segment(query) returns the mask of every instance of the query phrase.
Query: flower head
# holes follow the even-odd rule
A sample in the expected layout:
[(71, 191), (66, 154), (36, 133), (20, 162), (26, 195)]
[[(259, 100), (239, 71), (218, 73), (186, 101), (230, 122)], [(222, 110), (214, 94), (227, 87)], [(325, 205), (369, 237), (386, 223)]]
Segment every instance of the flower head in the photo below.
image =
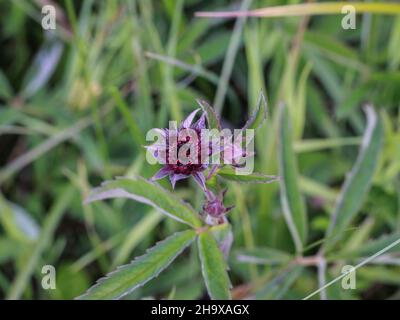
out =
[(226, 207), (225, 207), (223, 203), (223, 199), (225, 195), (227, 190), (225, 188), (225, 190), (221, 192), (217, 195), (214, 195), (211, 191), (207, 191), (207, 198), (205, 203), (203, 206), (203, 212), (207, 215), (207, 219), (211, 221), (212, 220), (216, 220), (217, 224), (223, 223), (226, 221), (225, 216), (228, 212), (234, 208), (234, 206)]
[(174, 188), (177, 181), (193, 176), (196, 182), (205, 190), (205, 177), (203, 172), (208, 166), (202, 161), (202, 157), (210, 155), (210, 144), (202, 139), (202, 130), (206, 128), (206, 116), (204, 112), (197, 121), (193, 123), (193, 120), (200, 109), (196, 109), (182, 122), (178, 128), (162, 129), (159, 132), (163, 138), (162, 141), (147, 147), (148, 149), (152, 150), (154, 155), (163, 166), (152, 178), (154, 181), (168, 176), (173, 187)]

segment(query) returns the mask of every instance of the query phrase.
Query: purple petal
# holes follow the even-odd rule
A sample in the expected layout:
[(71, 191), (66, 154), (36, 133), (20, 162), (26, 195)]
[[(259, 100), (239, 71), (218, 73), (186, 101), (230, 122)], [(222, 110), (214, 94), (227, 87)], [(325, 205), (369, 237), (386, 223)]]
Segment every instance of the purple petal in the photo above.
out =
[(214, 164), (214, 166), (213, 164), (208, 174), (207, 179), (209, 179), (214, 175), (217, 170), (219, 166), (218, 164)]
[(243, 157), (244, 150), (242, 148), (240, 144), (236, 143), (230, 143), (225, 146), (223, 151), (224, 151), (223, 157), (225, 165), (226, 164), (233, 164), (239, 160)]
[(171, 174), (169, 177), (173, 190), (175, 187), (176, 182), (183, 179), (188, 178), (188, 175), (182, 174)]
[(199, 108), (195, 110), (184, 120), (183, 121), (180, 126), (180, 128), (189, 128), (192, 123), (193, 120), (195, 116), (200, 109)]
[(204, 191), (206, 191), (205, 178), (204, 174), (201, 172), (196, 172), (198, 173), (194, 173), (193, 176), (195, 180), (200, 186)]
[(209, 190), (207, 189), (205, 192), (207, 200), (210, 201), (214, 200), (216, 198), (214, 194)]
[(161, 179), (165, 177), (171, 173), (171, 171), (168, 167), (164, 167), (160, 169), (151, 179), (152, 180), (157, 180)]
[(205, 122), (206, 124), (206, 115), (207, 114), (203, 113), (198, 121), (195, 123), (194, 128), (197, 129), (202, 130), (200, 129), (205, 129), (206, 127)]

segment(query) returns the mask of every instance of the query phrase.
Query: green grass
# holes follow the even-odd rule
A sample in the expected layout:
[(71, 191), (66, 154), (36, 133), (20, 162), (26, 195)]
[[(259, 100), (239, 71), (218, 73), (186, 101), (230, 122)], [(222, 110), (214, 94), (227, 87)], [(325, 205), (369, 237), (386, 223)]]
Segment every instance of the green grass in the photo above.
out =
[[(269, 108), (268, 121), (256, 132), (256, 172), (283, 176), (281, 182), (264, 185), (228, 182), (227, 204), (237, 204), (229, 215), (235, 239), (229, 261), (232, 298), (247, 296), (262, 299), (301, 299), (340, 275), (343, 264), (355, 265), (400, 238), (400, 19), (397, 2), (369, 1), (360, 6), (356, 30), (342, 30), (339, 9), (315, 3), (309, 7), (276, 9), (274, 19), (267, 18), (268, 10), (260, 11), (264, 16), (236, 20), (196, 17), (195, 11), (230, 11), (242, 8), (255, 9), (301, 3), (297, 1), (269, 0), (237, 1), (234, 8), (231, 1), (208, 2), (199, 0), (159, 1), (59, 1), (57, 31), (52, 34), (41, 29), (39, 1), (2, 1), (0, 7), (0, 298), (23, 299), (70, 299), (81, 295), (101, 276), (143, 254), (158, 241), (183, 230), (178, 222), (164, 218), (152, 207), (123, 199), (82, 204), (92, 187), (118, 176), (152, 176), (159, 168), (145, 162), (145, 134), (152, 127), (168, 127), (168, 120), (180, 120), (197, 106), (196, 99), (203, 99), (214, 105), (226, 126), (241, 127), (254, 109), (260, 92), (266, 92)], [(357, 290), (342, 290), (339, 281), (311, 298), (351, 299), (400, 297), (399, 244), (383, 254), (381, 258), (357, 269)], [(193, 247), (184, 252), (165, 272), (124, 298), (132, 300), (146, 297), (200, 299), (206, 297), (198, 253)], [(173, 193), (188, 201), (197, 210), (201, 209), (201, 195), (183, 181)], [(42, 265), (56, 266), (57, 290), (41, 290)], [(377, 124), (368, 123), (363, 107), (367, 102), (374, 106)], [(211, 264), (202, 253), (203, 263), (207, 265), (207, 277), (212, 277)], [(214, 287), (215, 296), (226, 296), (225, 288)], [(286, 259), (271, 264), (271, 252)], [(288, 16), (292, 9), (299, 16), (281, 17), (284, 11)], [(279, 105), (285, 105), (285, 117), (280, 116)], [(302, 10), (316, 14), (307, 18)], [(301, 232), (293, 239), (293, 230)]]

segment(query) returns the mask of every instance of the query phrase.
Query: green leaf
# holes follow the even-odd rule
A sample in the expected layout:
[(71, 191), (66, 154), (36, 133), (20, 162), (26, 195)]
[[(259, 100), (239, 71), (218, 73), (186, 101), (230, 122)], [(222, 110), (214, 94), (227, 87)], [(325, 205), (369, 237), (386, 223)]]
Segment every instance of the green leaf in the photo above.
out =
[[(253, 10), (248, 10), (244, 13), (239, 10), (235, 11), (205, 12), (196, 12), (196, 16), (200, 17), (227, 18), (254, 16), (259, 17), (277, 17), (300, 16), (318, 15), (341, 14), (343, 7), (346, 2), (340, 2), (313, 3), (293, 4), (260, 8)], [(351, 3), (357, 13), (365, 13), (388, 14), (395, 15), (400, 13), (400, 6), (394, 3), (365, 3), (360, 2), (356, 3)]]
[(218, 116), (213, 107), (208, 104), (205, 100), (197, 99), (197, 103), (199, 104), (202, 109), (206, 114), (208, 122), (208, 125), (210, 129), (216, 129), (221, 130), (220, 120)]
[(117, 198), (127, 198), (135, 200), (139, 202), (147, 204), (159, 210), (168, 216), (180, 222), (185, 223), (193, 227), (198, 227), (202, 225), (202, 223), (196, 211), (188, 204), (183, 202), (173, 194), (156, 183), (147, 180), (139, 176), (135, 176), (127, 178), (120, 177), (115, 180), (105, 182), (98, 188), (94, 189), (89, 197), (85, 201), (85, 203), (106, 199)]
[(14, 257), (17, 257), (21, 252), (24, 247), (22, 243), (8, 237), (0, 237), (0, 264), (2, 264)]
[(304, 201), (299, 189), (299, 179), (296, 156), (294, 152), (293, 146), (291, 125), (288, 110), (283, 104), (280, 107), (279, 149), (278, 153), (279, 157), (279, 172), (282, 177), (281, 182), (281, 201), (283, 213), (290, 232), (296, 247), (297, 252), (301, 252), (306, 239), (307, 225), (306, 211)]
[(209, 295), (211, 299), (226, 300), (231, 299), (230, 290), (231, 285), (227, 271), (227, 267), (222, 253), (218, 247), (217, 242), (211, 234), (207, 232), (202, 232), (198, 238), (199, 254), (201, 262), (202, 272)]
[(138, 244), (142, 240), (152, 232), (156, 226), (164, 217), (162, 214), (155, 210), (151, 210), (148, 214), (144, 215), (142, 219), (135, 224), (124, 238), (123, 243), (119, 247), (114, 256), (113, 263), (113, 268), (121, 264), (126, 262), (131, 253)]
[[(327, 232), (327, 237), (333, 234), (340, 234), (347, 228), (351, 221), (360, 209), (369, 190), (377, 165), (379, 156), (381, 152), (383, 141), (383, 131), (382, 120), (372, 107), (368, 106), (366, 109), (367, 125), (356, 163), (347, 177), (341, 189), (337, 203), (332, 216), (330, 226)], [(341, 238), (335, 237), (325, 243), (331, 245)]]
[(10, 288), (7, 297), (10, 300), (16, 300), (20, 298), (24, 292), (24, 291), (29, 285), (32, 274), (39, 268), (41, 259), (46, 249), (53, 244), (54, 235), (57, 227), (62, 219), (63, 216), (70, 207), (75, 195), (75, 189), (71, 186), (68, 187), (60, 191), (60, 194), (48, 213), (41, 229), (40, 237), (29, 251), (29, 255), (23, 266), (15, 277), (13, 283)]
[(291, 258), (291, 256), (285, 252), (274, 248), (264, 247), (257, 247), (259, 248), (243, 249), (236, 251), (236, 257), (238, 261), (243, 262), (255, 264), (275, 265), (287, 263)]
[(22, 243), (27, 243), (38, 238), (39, 228), (37, 224), (30, 214), (28, 213), (22, 208), (12, 203), (11, 203), (0, 194), (0, 225), (4, 230), (7, 235), (12, 239), (18, 241)]
[[(360, 257), (364, 256), (369, 256), (375, 254), (375, 253), (380, 251), (389, 246), (400, 239), (400, 233), (396, 232), (396, 233), (388, 235), (383, 236), (377, 239), (372, 240), (368, 242), (364, 245), (359, 248), (354, 254), (353, 252), (353, 256), (360, 256)], [(400, 251), (400, 246), (397, 246), (387, 251), (387, 253), (398, 252)]]
[(263, 92), (260, 92), (258, 99), (257, 105), (252, 115), (248, 120), (242, 130), (251, 129), (257, 130), (263, 123), (267, 118), (268, 110), (268, 104)]
[(25, 98), (32, 97), (47, 84), (51, 77), (54, 73), (61, 59), (64, 48), (64, 44), (60, 40), (55, 37), (47, 37), (37, 54), (29, 65), (24, 77), (22, 86), (23, 88), (20, 94)]
[(263, 300), (279, 300), (283, 298), (286, 293), (294, 283), (302, 274), (305, 268), (301, 266), (293, 266), (285, 269), (275, 277), (263, 288), (256, 293), (256, 299)]
[(366, 280), (375, 283), (387, 284), (397, 286), (400, 284), (400, 273), (396, 270), (386, 268), (382, 266), (366, 266), (357, 270), (357, 280), (359, 276), (361, 279)]
[(152, 248), (148, 250), (146, 254), (135, 259), (129, 264), (120, 267), (110, 273), (104, 278), (100, 279), (97, 284), (92, 287), (83, 295), (77, 298), (83, 300), (118, 299), (130, 293), (150, 280), (158, 276), (159, 273), (169, 266), (172, 261), (187, 247), (189, 246), (196, 236), (196, 232), (192, 230), (179, 232), (158, 243)]
[(110, 92), (115, 102), (115, 103), (122, 115), (130, 132), (132, 138), (136, 143), (137, 145), (141, 146), (146, 143), (144, 136), (140, 129), (138, 125), (137, 119), (134, 119), (133, 114), (132, 115), (128, 106), (122, 97), (118, 89), (114, 87), (110, 87)]
[(12, 88), (6, 76), (3, 72), (4, 71), (0, 70), (0, 97), (6, 99), (12, 98), (13, 92)]
[(226, 261), (228, 259), (230, 251), (233, 241), (233, 234), (231, 225), (228, 223), (224, 223), (222, 224), (216, 225), (210, 228), (210, 231), (217, 242), (219, 248), (223, 254)]
[[(370, 256), (380, 251), (389, 246), (400, 238), (400, 233), (399, 232), (388, 235), (384, 235), (379, 238), (371, 240), (363, 244), (359, 247), (352, 250), (342, 250), (337, 254), (333, 252), (328, 258), (333, 261), (339, 259), (357, 259)], [(395, 247), (387, 251), (387, 253), (400, 252), (400, 246), (395, 246)]]
[(294, 116), (294, 124), (293, 124), (295, 136), (296, 140), (298, 138), (300, 139), (303, 135), (305, 127), (306, 112), (306, 108), (307, 98), (306, 89), (310, 73), (312, 68), (312, 65), (309, 61), (301, 73), (298, 81), (299, 83), (296, 90), (293, 94), (294, 98), (297, 101), (292, 104), (291, 112)]
[[(11, 125), (18, 121), (21, 117), (22, 119), (22, 113), (14, 108), (10, 107), (0, 108), (0, 125)], [(1, 87), (1, 82), (0, 85)]]
[(235, 169), (231, 167), (227, 166), (220, 168), (217, 173), (218, 175), (227, 180), (232, 181), (244, 183), (260, 183), (264, 184), (274, 182), (279, 180), (280, 178), (277, 176), (266, 175), (259, 173), (253, 173), (246, 175), (244, 175), (236, 174)]

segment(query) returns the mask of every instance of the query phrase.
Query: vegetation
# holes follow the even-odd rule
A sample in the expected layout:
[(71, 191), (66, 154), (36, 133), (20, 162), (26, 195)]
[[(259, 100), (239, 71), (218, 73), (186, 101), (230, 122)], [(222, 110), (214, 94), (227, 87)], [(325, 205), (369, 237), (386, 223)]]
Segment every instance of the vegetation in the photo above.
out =
[[(302, 1), (266, 0), (220, 1), (181, 0), (171, 1), (93, 1), (33, 1), (0, 1), (1, 23), (0, 86), (0, 297), (8, 299), (141, 298), (172, 299), (244, 298), (267, 299), (395, 299), (400, 297), (400, 28), (399, 5), (394, 1), (373, 1), (359, 6), (355, 29), (343, 29), (340, 5), (331, 6), (315, 1), (304, 7), (289, 6)], [(255, 171), (280, 177), (279, 182), (265, 184), (271, 177), (262, 175), (236, 176), (229, 167), (220, 168), (218, 182), (227, 187), (224, 204), (236, 206), (226, 215), (229, 222), (206, 227), (201, 216), (205, 194), (193, 179), (178, 181), (174, 190), (166, 178), (152, 183), (148, 180), (162, 167), (146, 162), (146, 134), (150, 129), (167, 127), (169, 120), (181, 121), (197, 107), (197, 99), (209, 102), (224, 127), (242, 128), (250, 117), (257, 128)], [(103, 181), (111, 181), (102, 187), (128, 190), (138, 202), (125, 198), (90, 202)], [(57, 27), (55, 31), (43, 30), (41, 8), (44, 3), (56, 5)], [(343, 290), (341, 280), (330, 282), (342, 275), (345, 265), (356, 266), (356, 289)], [(57, 274), (56, 289), (42, 289), (42, 267), (53, 264)], [(272, 14), (270, 9), (258, 11), (257, 17), (242, 16), (232, 21), (230, 11), (257, 9), (283, 5)], [(218, 246), (230, 232), (235, 238), (226, 262)], [(251, 117), (260, 105), (260, 92), (265, 92), (268, 105), (268, 117)], [(224, 12), (225, 17), (207, 17), (196, 12)], [(119, 270), (93, 288), (97, 280), (115, 269)], [(208, 126), (217, 126), (218, 121), (208, 116)], [(216, 182), (210, 178), (207, 185), (211, 190)], [(98, 194), (97, 200), (111, 197)]]

